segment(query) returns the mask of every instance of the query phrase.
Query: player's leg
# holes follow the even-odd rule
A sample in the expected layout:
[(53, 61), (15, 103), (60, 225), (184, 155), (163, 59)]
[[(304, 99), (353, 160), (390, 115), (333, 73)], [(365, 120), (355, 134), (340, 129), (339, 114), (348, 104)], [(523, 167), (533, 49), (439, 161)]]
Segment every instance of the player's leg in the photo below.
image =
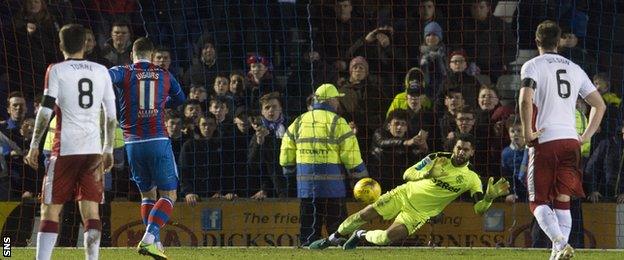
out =
[(556, 173), (556, 186), (555, 188), (557, 196), (553, 202), (554, 211), (557, 218), (560, 229), (563, 235), (566, 246), (558, 254), (557, 259), (568, 259), (573, 257), (574, 251), (568, 242), (572, 226), (572, 218), (570, 208), (571, 201), (571, 196), (584, 197), (582, 185), (582, 176), (579, 165), (580, 163), (580, 144), (575, 140), (562, 140), (559, 151), (557, 149), (557, 163), (558, 167)]
[(392, 225), (387, 230), (375, 230), (369, 231), (361, 230), (355, 231), (343, 246), (343, 250), (355, 249), (360, 240), (364, 239), (370, 243), (377, 245), (387, 245), (391, 243), (403, 240), (422, 226), (427, 221), (422, 219), (415, 217), (417, 215), (413, 212), (407, 211), (401, 211), (396, 217)]
[[(150, 145), (149, 149), (151, 158), (145, 161), (150, 162), (149, 169), (152, 179), (156, 185), (159, 197), (149, 214), (146, 230), (139, 247), (143, 247), (143, 251), (157, 258), (162, 257), (166, 258), (162, 252), (162, 246), (160, 243), (160, 230), (169, 220), (173, 212), (174, 203), (177, 199), (178, 174), (174, 156), (172, 150), (170, 140), (159, 140), (146, 143)], [(152, 252), (149, 245), (153, 245), (161, 252)]]
[(58, 237), (59, 227), (59, 215), (62, 209), (63, 204), (49, 204), (41, 203), (41, 218), (40, 222), (39, 229), (37, 236), (36, 259), (39, 260), (45, 260), (50, 259), (54, 247), (56, 243)]
[(99, 258), (99, 252), (102, 230), (102, 226), (99, 211), (99, 204), (103, 202), (103, 178), (102, 157), (98, 154), (92, 154), (90, 155), (82, 155), (76, 162), (82, 160), (82, 166), (83, 172), (79, 178), (78, 188), (76, 194), (76, 199), (79, 205), (83, 223), (84, 231), (84, 236), (85, 255), (86, 259), (90, 260)]
[(538, 224), (551, 241), (553, 246), (553, 252), (561, 250), (565, 245), (564, 241), (565, 239), (562, 233), (555, 213), (549, 206), (552, 196), (555, 192), (555, 171), (557, 166), (555, 162), (557, 161), (556, 155), (554, 151), (556, 149), (557, 141), (554, 141), (542, 144), (539, 144), (534, 147), (529, 148), (529, 161), (527, 171), (527, 182), (530, 204), (530, 208)]
[(398, 215), (402, 207), (403, 203), (400, 197), (404, 194), (404, 186), (400, 186), (384, 194), (374, 203), (351, 215), (341, 223), (336, 232), (332, 233), (327, 239), (321, 239), (310, 244), (310, 249), (323, 249), (333, 245), (338, 245), (363, 225), (369, 221), (377, 219), (381, 217), (384, 219), (392, 219)]
[(397, 222), (394, 222), (388, 229), (384, 230), (376, 230), (360, 232), (358, 236), (365, 239), (369, 242), (376, 245), (387, 245), (393, 242), (399, 241), (406, 238), (408, 235), (408, 230), (405, 224)]
[(63, 204), (72, 197), (76, 181), (76, 175), (70, 166), (63, 157), (52, 156), (47, 168), (42, 187), (41, 219), (37, 238), (36, 259), (50, 259), (54, 247), (58, 238), (59, 226), (59, 215), (62, 210)]
[(99, 215), (99, 203), (91, 201), (83, 200), (78, 202), (82, 218), (84, 230), (84, 236), (85, 258), (89, 260), (98, 259), (99, 253), (102, 226)]

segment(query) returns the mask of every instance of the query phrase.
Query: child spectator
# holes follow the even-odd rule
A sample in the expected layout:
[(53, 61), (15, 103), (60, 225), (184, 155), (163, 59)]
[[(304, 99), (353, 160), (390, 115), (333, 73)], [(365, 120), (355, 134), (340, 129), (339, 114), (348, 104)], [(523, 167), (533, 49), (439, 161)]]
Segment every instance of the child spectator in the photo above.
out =
[(509, 139), (511, 140), (509, 146), (504, 148), (501, 153), (501, 175), (509, 180), (513, 180), (510, 190), (510, 194), (506, 196), (505, 201), (510, 203), (519, 202), (526, 202), (528, 198), (527, 196), (526, 181), (520, 176), (520, 171), (523, 166), (522, 163), (526, 148), (525, 141), (522, 131), (522, 127), (519, 118), (512, 116), (507, 119), (506, 126), (508, 130)]

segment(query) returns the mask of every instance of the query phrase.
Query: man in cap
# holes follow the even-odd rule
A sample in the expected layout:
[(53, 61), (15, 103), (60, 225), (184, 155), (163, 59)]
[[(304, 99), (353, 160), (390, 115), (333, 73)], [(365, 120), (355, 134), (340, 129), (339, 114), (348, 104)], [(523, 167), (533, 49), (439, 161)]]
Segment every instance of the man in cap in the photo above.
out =
[[(300, 245), (305, 246), (320, 238), (323, 221), (326, 225), (328, 230), (335, 230), (346, 217), (346, 206), (345, 202), (346, 192), (345, 181), (347, 177), (354, 181), (369, 176), (362, 159), (357, 139), (346, 120), (336, 113), (339, 103), (338, 98), (344, 96), (333, 84), (323, 84), (315, 90), (313, 109), (299, 116), (288, 128), (282, 140), (280, 156), (280, 164), (284, 169), (284, 174), (288, 176), (296, 173), (298, 198), (301, 198), (300, 209), (301, 222), (300, 231)], [(346, 174), (343, 169), (348, 169)]]

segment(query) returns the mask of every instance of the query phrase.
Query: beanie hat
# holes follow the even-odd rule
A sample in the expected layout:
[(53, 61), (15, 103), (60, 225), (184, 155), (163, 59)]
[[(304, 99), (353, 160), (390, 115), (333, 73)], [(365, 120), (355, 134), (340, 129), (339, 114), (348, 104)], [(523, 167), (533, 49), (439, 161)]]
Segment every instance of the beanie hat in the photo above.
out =
[(354, 58), (350, 61), (349, 70), (350, 73), (352, 71), (354, 66), (358, 64), (360, 64), (364, 66), (367, 72), (369, 71), (369, 65), (365, 58), (361, 56), (358, 56)]
[(443, 39), (442, 34), (442, 29), (440, 25), (436, 22), (433, 21), (428, 23), (427, 24), (424, 29), (424, 37), (425, 37), (430, 34), (434, 34), (435, 35), (441, 40)]

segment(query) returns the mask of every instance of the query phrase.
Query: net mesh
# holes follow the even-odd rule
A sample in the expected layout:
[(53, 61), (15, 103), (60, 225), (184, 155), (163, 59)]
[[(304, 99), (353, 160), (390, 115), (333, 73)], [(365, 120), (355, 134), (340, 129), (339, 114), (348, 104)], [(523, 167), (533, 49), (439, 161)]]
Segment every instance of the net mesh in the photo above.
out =
[[(88, 44), (87, 58), (110, 67), (129, 63), (132, 40), (145, 35), (159, 47), (152, 59), (173, 73), (189, 98), (196, 100), (168, 111), (167, 126), (179, 171), (180, 185), (176, 212), (163, 237), (166, 245), (303, 245), (335, 229), (345, 217), (364, 206), (352, 200), (350, 179), (343, 168), (344, 180), (334, 192), (347, 194), (344, 199), (316, 198), (297, 188), (296, 176), (285, 176), (279, 163), (281, 141), (289, 125), (313, 104), (312, 93), (321, 83), (333, 83), (345, 95), (337, 111), (354, 130), (369, 175), (380, 183), (384, 192), (404, 183), (403, 172), (432, 151), (450, 151), (458, 134), (468, 132), (476, 136), (476, 152), (471, 164), (485, 184), (489, 176), (510, 178), (517, 203), (497, 203), (484, 219), (471, 215), (471, 198), (462, 195), (444, 214), (432, 219), (415, 234), (398, 245), (496, 246), (548, 247), (527, 210), (523, 151), (510, 149), (508, 126), (513, 124), (522, 63), (537, 55), (534, 37), (536, 25), (547, 19), (558, 21), (564, 33), (559, 52), (581, 66), (597, 85), (608, 87), (603, 95), (609, 106), (599, 133), (583, 150), (584, 187), (589, 199), (574, 199), (572, 237), (575, 247), (623, 248), (622, 208), (616, 201), (624, 202), (624, 178), (622, 174), (621, 98), (624, 80), (624, 5), (615, 0), (599, 1), (386, 1), (359, 0), (347, 1), (198, 1), (192, 0), (146, 1), (73, 0), (41, 1), (0, 1), (0, 108), (2, 133), (23, 150), (29, 147), (36, 109), (41, 99), (47, 65), (64, 60), (59, 48), (58, 31), (63, 24), (78, 23), (92, 30), (92, 44)], [(23, 164), (23, 154), (4, 141), (0, 198), (4, 218), (3, 235), (11, 236), (18, 246), (33, 245), (32, 234), (37, 230), (43, 169), (34, 170)], [(138, 205), (141, 196), (130, 179), (130, 170), (121, 144), (115, 149), (116, 167), (106, 177), (106, 203), (100, 206), (104, 222), (103, 246), (126, 246), (138, 242), (142, 233)], [(80, 221), (75, 203), (66, 203), (59, 245), (72, 246), (79, 242)], [(583, 131), (589, 111), (579, 103), (578, 130)], [(189, 197), (196, 196), (202, 201), (198, 206), (191, 206)], [(380, 221), (371, 225), (384, 228), (389, 222)], [(46, 164), (46, 146), (40, 164)]]

